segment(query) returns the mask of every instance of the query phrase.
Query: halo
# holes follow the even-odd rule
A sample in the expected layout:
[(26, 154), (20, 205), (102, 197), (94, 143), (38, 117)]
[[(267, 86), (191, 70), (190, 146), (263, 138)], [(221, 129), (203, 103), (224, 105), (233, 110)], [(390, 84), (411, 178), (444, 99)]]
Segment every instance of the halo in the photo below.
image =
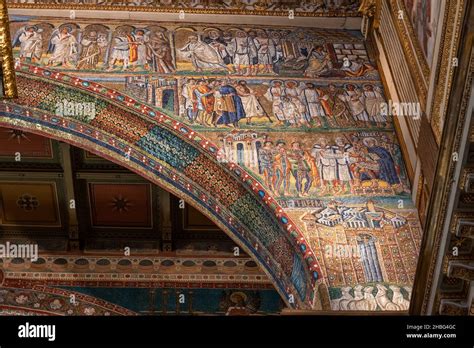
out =
[(273, 38), (278, 37), (276, 38), (281, 38), (281, 36), (280, 32), (275, 30), (276, 31), (271, 31), (269, 34), (269, 36)]
[(27, 26), (25, 27), (25, 31), (30, 29), (34, 29), (34, 31), (37, 31), (38, 29), (39, 28), (35, 25), (29, 25), (31, 26)]
[(372, 137), (368, 137), (363, 139), (363, 144), (368, 147), (368, 141), (372, 140), (376, 146), (378, 143), (376, 139)]
[(230, 300), (235, 304), (237, 304), (239, 301), (238, 297), (241, 297), (245, 303), (247, 300), (247, 295), (245, 293), (238, 291), (240, 292), (233, 292), (230, 296)]
[(221, 31), (219, 29), (215, 28), (206, 28), (205, 30), (204, 28), (204, 33), (208, 35), (210, 35), (212, 33), (217, 33), (219, 37), (221, 33)]
[(69, 32), (67, 33), (71, 33), (73, 30), (72, 26), (70, 25), (64, 25), (60, 27), (59, 29), (61, 32), (64, 28), (65, 29)]
[(137, 31), (141, 31), (145, 34), (144, 35), (148, 33), (149, 31), (148, 29), (142, 28), (136, 28), (134, 29), (133, 29), (131, 33), (134, 34), (136, 34)]
[(271, 82), (271, 86), (272, 85), (277, 82), (281, 84), (283, 87), (285, 84), (283, 80), (273, 80), (269, 82)]

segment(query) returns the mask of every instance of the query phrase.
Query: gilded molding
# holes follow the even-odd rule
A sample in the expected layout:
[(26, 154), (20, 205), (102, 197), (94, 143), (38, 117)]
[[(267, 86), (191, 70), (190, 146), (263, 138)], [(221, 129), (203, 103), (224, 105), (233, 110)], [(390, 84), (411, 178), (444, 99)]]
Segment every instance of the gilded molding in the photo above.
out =
[[(2, 0), (7, 2), (9, 8), (28, 9), (56, 9), (79, 10), (117, 11), (138, 12), (149, 12), (172, 13), (178, 14), (183, 11), (188, 14), (213, 14), (236, 15), (274, 16), (288, 16), (291, 9), (267, 10), (260, 7), (252, 10), (235, 7), (230, 9), (212, 8), (194, 8), (172, 7), (163, 7), (154, 5), (140, 6), (128, 6), (119, 4), (113, 5), (81, 4), (76, 4), (70, 3), (66, 4), (48, 3), (16, 3), (10, 0)], [(338, 10), (325, 10), (320, 12), (310, 11), (301, 11), (295, 10), (294, 15), (300, 17), (360, 17), (359, 12), (350, 10), (346, 11)]]
[[(452, 181), (454, 177), (454, 173), (457, 162), (452, 161), (452, 153), (459, 150), (462, 145), (461, 140), (464, 128), (464, 122), (466, 117), (468, 104), (470, 97), (472, 85), (472, 80), (474, 72), (474, 49), (470, 46), (469, 63), (465, 83), (460, 105), (456, 112), (459, 116), (454, 130), (452, 147), (442, 152), (438, 161), (439, 165), (437, 169), (438, 176), (442, 176), (444, 180), (438, 182), (441, 184), (434, 188), (433, 192), (430, 199), (431, 201), (430, 210), (427, 215), (427, 220), (426, 226), (430, 225), (428, 229), (431, 234), (425, 234), (425, 238), (430, 238), (434, 239), (432, 249), (433, 255), (439, 255), (442, 233), (445, 220), (447, 215), (448, 203), (448, 199), (452, 186)], [(433, 278), (436, 265), (436, 258), (434, 256), (426, 266), (418, 270), (416, 274), (427, 274), (427, 278), (423, 285), (425, 289), (433, 289)], [(421, 301), (421, 313), (426, 313), (430, 292), (429, 290), (417, 295), (424, 298), (417, 300)], [(440, 204), (439, 209), (436, 209), (436, 202)], [(451, 135), (447, 133), (448, 138)], [(446, 142), (450, 142), (447, 138)], [(430, 224), (428, 219), (432, 222)]]
[[(419, 207), (420, 199), (421, 201), (423, 191), (424, 177), (421, 171), (420, 170), (419, 176), (417, 188), (416, 197), (416, 203), (417, 207)], [(418, 213), (420, 213), (419, 211)]]
[(464, 262), (454, 261), (450, 261), (448, 266), (448, 270), (447, 273), (448, 277), (453, 277), (461, 279), (468, 281), (473, 281), (474, 279), (474, 266), (468, 262), (471, 260), (465, 260)]
[(369, 19), (369, 23), (373, 18), (373, 28), (375, 29), (379, 27), (380, 23), (381, 5), (380, 1), (374, 0), (362, 0), (361, 4), (358, 10), (362, 15), (368, 19)]
[(466, 193), (474, 193), (474, 167), (467, 167), (463, 169), (463, 173), (462, 173), (459, 185), (459, 189), (465, 192)]
[(454, 212), (450, 227), (450, 232), (459, 236), (461, 235), (461, 229), (465, 226), (469, 225), (474, 224), (474, 212)]
[[(414, 79), (416, 89), (422, 105), (422, 109), (426, 109), (426, 105), (430, 72), (426, 59), (416, 38), (405, 7), (401, 0), (388, 0), (391, 10), (392, 18), (395, 24), (396, 30), (399, 36), (401, 44), (403, 48), (407, 62), (415, 62), (419, 64), (409, 64), (409, 68)], [(399, 16), (399, 11), (402, 11), (402, 16)]]
[(443, 315), (447, 315), (452, 316), (456, 315), (460, 316), (464, 316), (468, 315), (469, 309), (466, 303), (460, 300), (453, 299), (446, 300), (442, 299), (440, 303), (440, 309), (438, 314)]
[(417, 39), (416, 34), (412, 25), (409, 19), (408, 13), (403, 0), (396, 0), (397, 6), (397, 11), (403, 11), (403, 19), (399, 19), (400, 23), (406, 23), (406, 27), (400, 27), (405, 30), (404, 36), (408, 35), (408, 39), (412, 45), (417, 61), (420, 65), (422, 71), (427, 84), (429, 83), (430, 72), (430, 68), (428, 63)]
[(375, 0), (362, 0), (361, 3), (361, 4), (358, 10), (361, 14), (370, 18), (375, 16), (377, 4), (377, 1)]
[[(413, 185), (415, 178), (415, 170), (410, 159), (409, 151), (406, 143), (403, 140), (400, 144), (407, 171), (412, 185)], [(375, 30), (371, 35), (371, 40), (368, 41), (368, 48), (373, 47), (376, 53), (374, 54), (377, 64), (377, 66), (382, 67), (383, 65), (380, 59), (380, 50), (384, 52), (385, 57), (389, 57), (386, 45), (382, 43), (379, 48), (378, 45), (372, 46), (370, 42), (375, 40), (374, 36), (376, 35)], [(386, 74), (391, 76), (392, 74), (389, 68), (387, 72), (380, 68), (379, 74), (383, 85), (386, 92), (387, 98), (393, 100), (390, 91), (389, 85), (387, 82)], [(400, 120), (398, 118), (394, 118), (394, 127), (397, 134), (400, 138), (403, 134), (400, 123)], [(414, 139), (412, 132), (411, 127), (407, 126), (409, 135), (412, 140)], [(379, 16), (381, 16), (382, 6), (380, 6), (380, 12)], [(380, 35), (380, 29), (376, 32)], [(398, 86), (395, 86), (396, 91)]]
[(0, 59), (2, 71), (3, 89), (3, 93), (0, 97), (13, 98), (17, 98), (17, 89), (15, 77), (15, 70), (11, 44), (10, 32), (6, 0), (0, 0)]
[(454, 71), (452, 64), (452, 60), (453, 54), (458, 50), (462, 16), (462, 11), (457, 12), (457, 8), (464, 8), (464, 0), (459, 0), (455, 1), (447, 1), (448, 9), (445, 13), (443, 29), (443, 35), (439, 51), (440, 59), (438, 59), (437, 76), (435, 83), (436, 88), (432, 102), (431, 115), (431, 124), (437, 143), (440, 145), (442, 133), (443, 120), (446, 116), (447, 104), (446, 99), (451, 87)]

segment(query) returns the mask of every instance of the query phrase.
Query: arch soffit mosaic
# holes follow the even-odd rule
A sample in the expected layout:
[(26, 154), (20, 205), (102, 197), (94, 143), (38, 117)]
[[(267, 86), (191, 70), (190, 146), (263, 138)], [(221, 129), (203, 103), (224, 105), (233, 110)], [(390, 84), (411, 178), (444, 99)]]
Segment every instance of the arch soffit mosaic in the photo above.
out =
[[(0, 107), (0, 124), (50, 137), (78, 146), (126, 167), (187, 201), (211, 219), (256, 260), (269, 277), (277, 290), (289, 307), (306, 308), (313, 302), (315, 284), (319, 279), (320, 269), (307, 242), (296, 226), (269, 193), (243, 169), (234, 163), (219, 161), (219, 152), (216, 146), (199, 134), (162, 113), (112, 89), (65, 74), (23, 64), (17, 67), (17, 77), (20, 95), (16, 104), (4, 102)], [(97, 115), (91, 119), (58, 115), (56, 108), (60, 99), (94, 103)]]

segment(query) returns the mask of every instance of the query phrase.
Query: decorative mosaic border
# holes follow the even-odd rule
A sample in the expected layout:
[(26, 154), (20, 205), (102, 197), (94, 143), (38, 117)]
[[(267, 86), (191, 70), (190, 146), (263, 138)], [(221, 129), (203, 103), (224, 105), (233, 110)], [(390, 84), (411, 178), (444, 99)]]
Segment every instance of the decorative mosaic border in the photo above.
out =
[(170, 283), (182, 285), (182, 283), (198, 283), (207, 288), (207, 284), (224, 283), (232, 282), (241, 284), (270, 285), (268, 278), (264, 275), (237, 275), (215, 274), (148, 274), (138, 273), (140, 274), (126, 273), (85, 273), (81, 274), (69, 272), (11, 272), (7, 271), (5, 274), (7, 278), (5, 283), (11, 284), (13, 280), (21, 280), (42, 281), (51, 286), (51, 281), (58, 281), (62, 283), (79, 282), (96, 282), (101, 285), (104, 282), (110, 282), (123, 284), (133, 282), (141, 282), (162, 284), (166, 283)]
[[(254, 262), (252, 267), (246, 264), (254, 261), (249, 258), (207, 258), (185, 257), (145, 257), (147, 256), (129, 258), (109, 256), (105, 257), (81, 255), (76, 256), (66, 255), (42, 255), (35, 264), (27, 260), (3, 260), (2, 266), (4, 274), (9, 283), (13, 279), (54, 281), (79, 281), (118, 282), (199, 282), (205, 283), (224, 282), (255, 283), (269, 285), (270, 281)], [(119, 263), (124, 260), (129, 262), (126, 265)]]
[[(43, 126), (54, 129), (45, 133), (51, 136), (58, 132), (66, 132), (67, 136), (61, 135), (61, 139), (67, 138), (70, 143), (79, 135), (90, 142), (107, 148), (110, 152), (115, 154), (114, 161), (124, 162), (125, 148), (130, 151), (130, 163), (125, 163), (129, 168), (133, 165), (132, 170), (139, 171), (141, 175), (150, 178), (150, 172), (157, 175), (169, 183), (183, 191), (192, 196), (194, 201), (212, 212), (214, 216), (214, 220), (222, 214), (217, 205), (210, 204), (212, 197), (206, 197), (206, 194), (196, 195), (196, 187), (191, 187), (189, 180), (183, 179), (181, 174), (174, 172), (157, 161), (121, 142), (117, 143), (113, 136), (104, 134), (93, 128), (80, 123), (40, 113), (36, 110), (27, 110), (16, 106), (5, 112), (15, 111), (18, 121), (13, 122), (8, 118), (6, 122), (8, 126), (33, 128), (33, 131), (39, 133), (44, 132)], [(199, 152), (218, 160), (219, 156), (217, 147), (192, 130), (167, 116), (140, 103), (129, 97), (102, 86), (63, 74), (59, 72), (54, 72), (34, 66), (21, 65), (17, 68), (28, 78), (35, 76), (48, 79), (48, 84), (55, 80), (54, 84), (66, 84), (78, 90), (82, 90), (109, 99), (111, 104), (119, 105), (121, 109), (125, 109), (153, 120), (156, 125), (169, 130), (178, 137), (199, 146)], [(240, 178), (265, 205), (272, 210), (274, 215), (283, 229), (289, 232), (294, 244), (301, 252), (314, 276), (318, 276), (319, 268), (307, 244), (301, 234), (279, 206), (265, 191), (258, 183), (234, 163), (227, 163), (227, 171), (231, 172), (234, 178)], [(249, 241), (242, 228), (236, 230), (234, 220), (224, 221), (225, 229), (230, 230), (242, 241), (242, 233), (246, 238), (246, 246), (251, 249), (258, 248), (258, 244), (253, 246)], [(259, 258), (260, 262), (264, 263), (270, 259), (268, 255), (265, 259)], [(93, 152), (99, 152), (95, 146), (90, 147)], [(273, 280), (280, 278), (272, 273)], [(34, 128), (28, 123), (36, 123)], [(79, 146), (85, 147), (81, 141)], [(314, 284), (315, 278), (310, 282)], [(289, 288), (284, 289), (287, 293)], [(31, 118), (32, 113), (35, 117)]]
[[(96, 309), (105, 315), (115, 315), (134, 316), (138, 314), (128, 309), (101, 299), (87, 295), (82, 293), (64, 289), (53, 288), (49, 286), (38, 284), (20, 283), (13, 287), (7, 286), (0, 288), (4, 291), (13, 291), (19, 295), (30, 297), (36, 293), (41, 293), (46, 298), (37, 303), (40, 307), (34, 308), (32, 303), (18, 304), (18, 306), (14, 306), (2, 304), (0, 307), (1, 310), (18, 310), (44, 314), (45, 315), (85, 315), (81, 311), (88, 307), (92, 309)], [(41, 306), (46, 304), (48, 294), (50, 297), (50, 301), (58, 297), (67, 299), (62, 303), (67, 304), (65, 307), (70, 309), (69, 313), (64, 312), (63, 306), (56, 309), (47, 307), (43, 309)], [(74, 295), (76, 305), (70, 304), (71, 295)], [(25, 307), (32, 306), (33, 308)]]

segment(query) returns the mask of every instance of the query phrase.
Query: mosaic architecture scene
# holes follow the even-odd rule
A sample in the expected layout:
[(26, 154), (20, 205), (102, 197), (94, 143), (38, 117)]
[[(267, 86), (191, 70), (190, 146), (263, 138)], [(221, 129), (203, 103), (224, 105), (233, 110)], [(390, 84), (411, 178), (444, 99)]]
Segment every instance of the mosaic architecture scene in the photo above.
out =
[[(438, 314), (472, 313), (472, 305), (463, 300), (472, 278), (472, 222), (472, 155), (453, 136), (469, 128), (467, 111), (452, 109), (453, 89), (465, 85), (449, 69), (442, 47), (458, 50), (471, 6), (460, 1), (411, 0), (197, 1), (36, 1), (6, 0), (9, 15), (3, 18), (10, 37), (3, 51), (11, 57), (2, 61), (2, 100), (0, 110), (0, 243), (13, 254), (0, 257), (0, 315), (265, 315), (309, 313), (421, 313), (429, 307)], [(448, 145), (459, 155), (454, 162), (465, 166), (456, 177), (467, 197), (457, 206), (442, 193), (442, 183), (454, 174), (439, 163), (449, 163)], [(461, 252), (454, 260), (440, 245), (442, 236), (451, 236)], [(14, 246), (24, 243), (37, 246), (35, 257), (17, 255)], [(441, 218), (453, 218), (444, 233), (434, 219), (445, 209), (452, 211)], [(469, 68), (459, 54), (458, 69)], [(97, 18), (94, 11), (107, 11), (108, 17)]]

